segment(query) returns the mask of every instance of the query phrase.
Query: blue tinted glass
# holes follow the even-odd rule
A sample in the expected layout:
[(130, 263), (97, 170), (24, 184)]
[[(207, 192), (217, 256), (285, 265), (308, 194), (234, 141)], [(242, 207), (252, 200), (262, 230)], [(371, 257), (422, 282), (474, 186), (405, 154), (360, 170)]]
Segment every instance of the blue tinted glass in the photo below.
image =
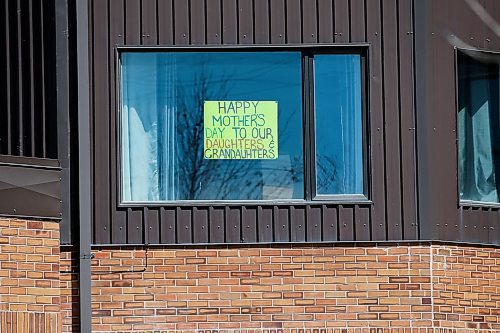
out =
[[(191, 200), (255, 200), (303, 198), (302, 100), (301, 81), (301, 54), (297, 52), (254, 53), (248, 52), (219, 52), (215, 53), (179, 52), (136, 53), (130, 52), (121, 54), (122, 74), (121, 142), (122, 164), (122, 200), (126, 202), (136, 201)], [(233, 160), (204, 158), (204, 101), (276, 101), (278, 105), (278, 155), (276, 159)]]
[(315, 121), (316, 131), (316, 192), (321, 195), (352, 194), (363, 194), (363, 152), (361, 82), (361, 60), (359, 55), (315, 55), (314, 60)]

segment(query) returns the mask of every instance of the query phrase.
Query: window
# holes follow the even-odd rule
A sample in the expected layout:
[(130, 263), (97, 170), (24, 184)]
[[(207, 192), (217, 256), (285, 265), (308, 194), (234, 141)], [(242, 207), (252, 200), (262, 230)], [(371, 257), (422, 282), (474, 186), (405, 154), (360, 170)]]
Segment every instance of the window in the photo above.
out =
[(364, 191), (363, 134), (363, 123), (360, 55), (315, 55), (314, 60), (314, 79), (315, 153), (313, 157), (315, 161), (315, 187), (317, 196), (348, 195), (363, 195)]
[(159, 51), (154, 49), (124, 49), (119, 52), (121, 105), (119, 118), (120, 128), (120, 190), (122, 203), (147, 203), (192, 200), (225, 201), (343, 199), (366, 199), (366, 143), (364, 130), (363, 91), (363, 69), (365, 58), (362, 52), (352, 53), (324, 53), (312, 54), (303, 50), (236, 50), (220, 49)]
[(499, 203), (500, 183), (500, 116), (499, 112), (500, 92), (499, 78), (500, 68), (500, 54), (464, 50), (457, 52), (457, 62), (458, 78), (457, 82), (458, 94), (458, 115), (457, 119), (458, 135), (459, 192), (461, 201), (495, 203)]

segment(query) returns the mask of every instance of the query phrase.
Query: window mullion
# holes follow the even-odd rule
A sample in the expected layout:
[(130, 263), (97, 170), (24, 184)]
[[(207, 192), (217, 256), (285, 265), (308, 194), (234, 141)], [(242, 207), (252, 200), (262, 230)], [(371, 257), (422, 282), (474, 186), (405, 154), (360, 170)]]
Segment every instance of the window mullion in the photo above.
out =
[(313, 67), (313, 58), (311, 54), (305, 54), (303, 60), (303, 70), (304, 82), (303, 86), (304, 90), (303, 95), (304, 93), (304, 175), (305, 197), (306, 200), (312, 200), (315, 196), (316, 189), (315, 186), (315, 149), (314, 116), (314, 90)]

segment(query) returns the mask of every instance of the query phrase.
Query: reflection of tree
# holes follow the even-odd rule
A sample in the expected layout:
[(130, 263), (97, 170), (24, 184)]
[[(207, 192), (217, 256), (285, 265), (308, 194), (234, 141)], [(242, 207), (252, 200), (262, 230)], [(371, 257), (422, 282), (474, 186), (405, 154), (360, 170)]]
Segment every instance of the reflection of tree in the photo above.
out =
[[(204, 140), (204, 102), (212, 100), (224, 100), (228, 98), (231, 82), (228, 75), (214, 74), (209, 71), (209, 66), (201, 65), (193, 80), (187, 84), (177, 83), (177, 91), (176, 102), (177, 106), (175, 135), (176, 139), (178, 182), (175, 186), (178, 199), (197, 200), (239, 199), (246, 200), (254, 200), (263, 199), (264, 191), (276, 191), (274, 195), (280, 198), (290, 198), (294, 197), (292, 193), (284, 194), (298, 189), (299, 184), (303, 184), (304, 163), (302, 155), (280, 155), (280, 160), (211, 160), (203, 158)], [(337, 194), (342, 185), (339, 180), (338, 167), (333, 156), (317, 156), (316, 167), (317, 187)], [(289, 124), (292, 120), (293, 112), (289, 112), (288, 119), (280, 121), (279, 135), (282, 139), (289, 134)]]
[[(177, 94), (176, 99), (177, 107), (176, 130), (177, 163), (178, 172), (177, 197), (181, 199), (242, 199), (247, 200), (262, 199), (264, 186), (269, 186), (276, 189), (283, 188), (293, 191), (294, 184), (302, 183), (303, 175), (303, 162), (301, 156), (291, 156), (287, 166), (281, 165), (275, 160), (268, 161), (254, 160), (211, 160), (203, 158), (204, 140), (204, 114), (203, 110), (205, 101), (227, 99), (230, 81), (228, 75), (215, 75), (209, 72), (208, 66), (201, 65), (193, 80), (187, 86), (177, 82)], [(291, 119), (290, 115), (288, 120), (282, 121), (279, 134), (282, 138), (287, 135), (288, 124)]]
[(205, 101), (214, 100), (222, 100), (226, 98), (228, 82), (227, 77), (218, 78), (214, 83), (213, 76), (203, 64), (200, 71), (196, 74), (193, 82), (188, 86), (178, 85), (177, 106), (177, 126), (176, 131), (177, 139), (178, 159), (177, 163), (179, 170), (178, 196), (182, 199), (217, 199), (230, 198), (235, 196), (245, 198), (253, 198), (258, 190), (262, 185), (262, 177), (259, 170), (254, 167), (255, 162), (232, 160), (208, 160), (203, 158), (204, 139), (204, 115), (203, 110)]
[(337, 164), (332, 156), (322, 155), (317, 155), (316, 158), (316, 173), (317, 191), (320, 191), (324, 193), (343, 193), (339, 182), (338, 175)]
[[(209, 81), (204, 65), (201, 70), (194, 79), (191, 92), (187, 91), (187, 87), (179, 86), (177, 100), (178, 111), (176, 132), (179, 152), (177, 155), (178, 160), (177, 164), (180, 170), (179, 189), (181, 198), (197, 199), (198, 185), (203, 181), (209, 180), (211, 174), (204, 171), (203, 162), (203, 103), (211, 97)], [(228, 81), (223, 81), (219, 86), (221, 92), (225, 91), (225, 85)]]

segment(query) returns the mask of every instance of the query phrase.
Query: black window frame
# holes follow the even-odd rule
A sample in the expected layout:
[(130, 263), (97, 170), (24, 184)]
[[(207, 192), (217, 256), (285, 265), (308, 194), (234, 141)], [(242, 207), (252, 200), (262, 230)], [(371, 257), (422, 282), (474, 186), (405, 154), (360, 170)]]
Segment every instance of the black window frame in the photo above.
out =
[[(369, 79), (371, 75), (370, 68), (370, 44), (366, 43), (346, 44), (276, 45), (215, 45), (193, 46), (115, 46), (115, 71), (116, 75), (115, 86), (116, 110), (114, 110), (116, 119), (115, 128), (110, 129), (116, 134), (116, 180), (117, 207), (122, 208), (144, 207), (199, 206), (208, 206), (216, 204), (220, 206), (249, 205), (285, 205), (308, 204), (374, 204), (371, 200), (372, 190), (371, 164), (370, 153), (371, 149), (370, 140), (371, 135), (369, 103), (370, 99)], [(288, 51), (301, 52), (302, 68), (302, 119), (304, 167), (304, 199), (239, 200), (175, 200), (122, 202), (122, 158), (121, 133), (122, 129), (120, 120), (122, 111), (121, 84), (121, 54), (129, 52), (145, 53), (152, 52), (204, 52), (208, 53), (229, 52), (284, 52)], [(314, 100), (314, 55), (326, 55), (344, 54), (349, 55), (359, 55), (361, 67), (361, 95), (363, 162), (363, 194), (316, 194), (315, 149)]]

